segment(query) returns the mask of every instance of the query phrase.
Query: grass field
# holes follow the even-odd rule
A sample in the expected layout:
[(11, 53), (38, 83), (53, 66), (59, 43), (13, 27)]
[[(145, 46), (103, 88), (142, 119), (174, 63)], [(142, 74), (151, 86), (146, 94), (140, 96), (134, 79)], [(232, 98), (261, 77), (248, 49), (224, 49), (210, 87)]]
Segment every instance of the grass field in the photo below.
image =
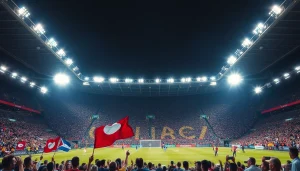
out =
[[(130, 164), (130, 160), (134, 160), (138, 157), (142, 157), (144, 160), (144, 162), (151, 162), (155, 164), (160, 163), (167, 166), (172, 159), (174, 162), (183, 161), (188, 161), (193, 164), (195, 160), (196, 161), (207, 159), (216, 163), (220, 160), (225, 161), (225, 156), (227, 155), (231, 156), (232, 154), (229, 148), (224, 148), (220, 147), (219, 150), (219, 156), (215, 157), (212, 148), (169, 148), (166, 152), (159, 148), (142, 148), (137, 150), (132, 148), (123, 150), (119, 148), (109, 148), (95, 149), (95, 154), (94, 159), (106, 159), (114, 160), (120, 157), (123, 161), (125, 158), (125, 154), (126, 150), (130, 150), (129, 162)], [(282, 164), (289, 160), (289, 155), (287, 151), (274, 151), (258, 150), (254, 150), (246, 149), (244, 154), (242, 151), (237, 151), (237, 155), (236, 160), (242, 162), (246, 160), (250, 157), (254, 157), (257, 159), (257, 163), (261, 163), (262, 156), (266, 156), (277, 157), (281, 160)], [(89, 157), (92, 153), (92, 148), (89, 148), (85, 154), (82, 149), (71, 150), (70, 152), (56, 152), (55, 157), (56, 162), (66, 161), (72, 159), (72, 157), (76, 156), (80, 157), (80, 163), (87, 162)], [(48, 159), (50, 161), (54, 153), (44, 154), (44, 159)], [(33, 159), (39, 158), (40, 155), (33, 155)]]

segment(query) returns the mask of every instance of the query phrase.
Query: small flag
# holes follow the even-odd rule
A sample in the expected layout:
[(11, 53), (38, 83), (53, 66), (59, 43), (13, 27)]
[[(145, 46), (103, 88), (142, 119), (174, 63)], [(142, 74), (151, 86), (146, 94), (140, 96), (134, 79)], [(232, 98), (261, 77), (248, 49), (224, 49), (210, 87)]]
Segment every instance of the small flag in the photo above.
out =
[(18, 142), (16, 149), (17, 150), (24, 150), (26, 145), (26, 142), (25, 141), (22, 141)]
[(61, 150), (67, 152), (71, 149), (71, 144), (67, 141), (63, 139), (61, 139), (61, 143), (58, 149), (59, 150)]
[(134, 134), (133, 130), (129, 124), (128, 125), (128, 121), (129, 117), (128, 116), (111, 125), (109, 125), (101, 126), (95, 129), (95, 137), (94, 148), (98, 148), (105, 147), (112, 145), (116, 140), (129, 138), (133, 136), (134, 136)]
[(58, 137), (54, 139), (48, 139), (44, 148), (44, 153), (47, 153), (57, 150), (57, 149), (59, 145), (60, 143), (61, 145), (61, 140), (60, 142), (61, 138), (59, 137)]

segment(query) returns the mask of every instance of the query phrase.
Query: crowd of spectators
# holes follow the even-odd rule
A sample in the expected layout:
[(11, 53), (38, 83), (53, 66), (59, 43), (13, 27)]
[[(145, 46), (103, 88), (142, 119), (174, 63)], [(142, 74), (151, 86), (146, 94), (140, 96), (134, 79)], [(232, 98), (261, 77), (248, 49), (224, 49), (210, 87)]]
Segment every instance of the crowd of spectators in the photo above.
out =
[(107, 160), (103, 159), (96, 159), (94, 162), (94, 157), (93, 155), (88, 158), (88, 163), (82, 163), (80, 166), (80, 158), (75, 156), (70, 161), (66, 161), (56, 162), (53, 155), (51, 162), (49, 162), (46, 160), (42, 163), (43, 156), (41, 156), (39, 162), (32, 160), (31, 156), (25, 158), (24, 161), (19, 157), (16, 157), (12, 155), (6, 156), (2, 160), (1, 170), (31, 171), (78, 171), (149, 171), (218, 171), (278, 171), (282, 170), (287, 171), (296, 171), (300, 169), (300, 161), (298, 157), (299, 153), (297, 148), (289, 148), (289, 154), (292, 161), (284, 166), (279, 159), (274, 157), (270, 158), (262, 157), (261, 161), (261, 165), (256, 164), (258, 163), (257, 159), (251, 157), (244, 163), (237, 162), (235, 158), (233, 157), (226, 156), (224, 164), (220, 159), (218, 163), (214, 163), (208, 160), (204, 159), (199, 160), (194, 162), (184, 161), (180, 161), (176, 162), (170, 160), (168, 165), (163, 165), (158, 161), (156, 165), (150, 161), (148, 163), (144, 162), (143, 158), (136, 158), (134, 163), (133, 159), (129, 164), (128, 160), (130, 153), (128, 150), (126, 153), (124, 159), (118, 158), (114, 161)]
[(262, 145), (266, 147), (270, 147), (274, 146), (277, 150), (276, 146), (297, 146), (299, 149), (300, 139), (300, 110), (295, 110), (282, 113), (278, 113), (268, 116), (265, 118), (258, 121), (252, 130), (252, 132), (232, 142), (234, 144), (241, 144), (246, 145), (255, 144)]
[(1, 128), (0, 137), (0, 147), (2, 151), (2, 155), (10, 152), (15, 150), (18, 142), (22, 141), (26, 141), (26, 147), (29, 147), (30, 149), (34, 149), (43, 147), (47, 139), (52, 138), (57, 135), (52, 132), (48, 128), (43, 120), (40, 116), (34, 116), (38, 114), (32, 114), (28, 112), (24, 111), (19, 111), (14, 109), (8, 108), (3, 109), (1, 106), (0, 111), (0, 124)]

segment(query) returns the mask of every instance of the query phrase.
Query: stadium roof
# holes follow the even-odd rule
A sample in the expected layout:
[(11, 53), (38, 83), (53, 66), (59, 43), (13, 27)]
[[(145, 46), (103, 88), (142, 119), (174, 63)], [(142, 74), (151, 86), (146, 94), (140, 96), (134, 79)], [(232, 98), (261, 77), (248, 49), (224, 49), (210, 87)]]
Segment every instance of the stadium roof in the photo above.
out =
[[(41, 37), (36, 34), (24, 21), (13, 12), (18, 9), (8, 9), (14, 5), (3, 3), (0, 7), (0, 51), (1, 59), (8, 65), (14, 65), (15, 67), (20, 67), (22, 72), (25, 70), (44, 78), (52, 79), (55, 73), (60, 72), (66, 72), (70, 75), (75, 74), (78, 78), (78, 73), (68, 70), (65, 64), (55, 55), (55, 51), (43, 43)], [(283, 3), (289, 3), (285, 9), (283, 15), (279, 16), (272, 24), (268, 25), (268, 29), (254, 43), (238, 60), (233, 67), (227, 70), (224, 75), (232, 71), (239, 71), (245, 76), (249, 76), (260, 73), (268, 68), (281, 59), (295, 57), (300, 45), (300, 28), (299, 24), (300, 18), (299, 14), (300, 10), (299, 1), (290, 1), (288, 0)], [(160, 78), (152, 76), (153, 80), (145, 80), (144, 84), (113, 83), (109, 82), (94, 84), (90, 84), (90, 86), (82, 86), (82, 81), (73, 76), (72, 80), (75, 88), (85, 91), (96, 93), (129, 96), (173, 96), (198, 94), (217, 91), (221, 86), (210, 86), (210, 82), (202, 83), (177, 83), (157, 84), (154, 78)], [(199, 57), (200, 62), (195, 65), (195, 57), (190, 61), (182, 56), (180, 59), (176, 55), (176, 59), (191, 66), (199, 65), (201, 69), (194, 69), (190, 70), (180, 68), (179, 71), (197, 72), (200, 71), (204, 73), (193, 73), (202, 76), (205, 74), (209, 77), (217, 74), (226, 60), (220, 60), (220, 57), (216, 57), (216, 53), (211, 52), (212, 56), (204, 57)], [(97, 64), (106, 58), (95, 61), (91, 58), (86, 57), (92, 61), (78, 62), (79, 67), (83, 66), (82, 71), (95, 72), (95, 63)], [(158, 70), (160, 74), (162, 66), (145, 65), (143, 66), (138, 66), (137, 71), (144, 67), (146, 71), (150, 67)], [(72, 47), (61, 45), (69, 51), (66, 52), (76, 56), (72, 50), (76, 51), (79, 47)], [(79, 56), (73, 60), (81, 61), (85, 59), (85, 56)], [(168, 59), (171, 64), (165, 65), (166, 69), (172, 65), (172, 60)], [(52, 33), (60, 29), (52, 26)], [(229, 54), (236, 49), (225, 50)], [(44, 13), (42, 11), (40, 15), (36, 15), (32, 18), (37, 18)], [(176, 79), (180, 81), (182, 75), (178, 75)], [(96, 28), (90, 28), (92, 33)], [(94, 67), (89, 70), (89, 64)], [(237, 38), (229, 36), (231, 40)], [(107, 72), (100, 68), (100, 72)], [(131, 75), (136, 75), (139, 73), (134, 73)], [(252, 24), (244, 21), (243, 23)], [(77, 41), (69, 38), (68, 40)], [(262, 11), (266, 12), (264, 7)], [(144, 72), (148, 74), (149, 70)], [(86, 73), (94, 76), (92, 73)], [(69, 35), (72, 36), (71, 30)], [(213, 46), (209, 42), (208, 45)], [(178, 74), (177, 70), (174, 74)], [(49, 17), (52, 20), (56, 19)], [(82, 30), (82, 27), (77, 28)], [(91, 55), (91, 52), (86, 53)]]

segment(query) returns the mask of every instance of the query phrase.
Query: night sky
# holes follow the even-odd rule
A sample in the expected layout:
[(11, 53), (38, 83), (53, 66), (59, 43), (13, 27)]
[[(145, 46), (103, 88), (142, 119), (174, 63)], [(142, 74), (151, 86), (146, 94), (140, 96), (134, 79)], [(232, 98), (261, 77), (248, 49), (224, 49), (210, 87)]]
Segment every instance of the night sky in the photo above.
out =
[(162, 1), (147, 1), (143, 0), (135, 1), (124, 1), (107, 0), (103, 1), (55, 0), (15, 0), (19, 6), (25, 5), (31, 13), (31, 18), (35, 22), (41, 22), (44, 26), (49, 37), (54, 37), (78, 65), (82, 72), (89, 75), (99, 74), (104, 76), (135, 77), (141, 76), (150, 78), (158, 76), (169, 77), (196, 76), (204, 74), (211, 75), (217, 73), (225, 63), (228, 56), (240, 47), (242, 39), (251, 35), (253, 29), (258, 22), (266, 20), (271, 7), (275, 2), (279, 4), (283, 1), (273, 0), (251, 0), (247, 1), (237, 0), (210, 0), (206, 1), (200, 0)]

